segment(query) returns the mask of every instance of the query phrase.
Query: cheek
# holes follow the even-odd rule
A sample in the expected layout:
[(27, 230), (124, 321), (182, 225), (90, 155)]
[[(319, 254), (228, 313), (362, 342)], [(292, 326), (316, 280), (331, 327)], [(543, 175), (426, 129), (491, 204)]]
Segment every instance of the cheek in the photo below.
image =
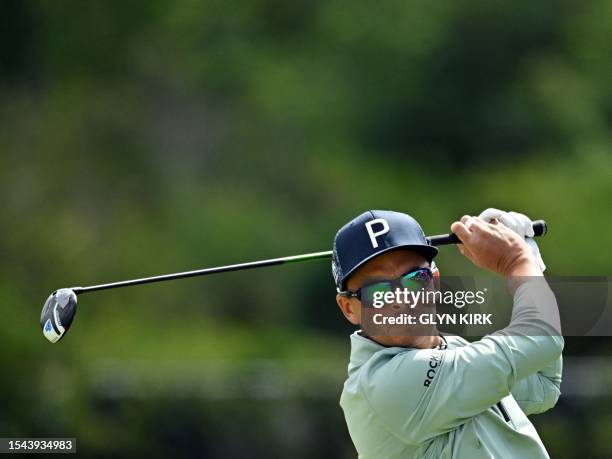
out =
[(352, 310), (355, 317), (357, 318), (358, 322), (361, 322), (361, 303), (359, 302), (360, 301), (352, 300)]

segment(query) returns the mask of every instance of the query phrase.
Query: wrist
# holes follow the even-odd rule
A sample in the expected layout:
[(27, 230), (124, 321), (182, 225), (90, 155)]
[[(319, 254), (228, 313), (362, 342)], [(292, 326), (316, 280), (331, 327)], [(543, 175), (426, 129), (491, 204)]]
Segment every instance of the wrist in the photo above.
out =
[(509, 268), (505, 275), (508, 285), (509, 290), (513, 293), (524, 283), (535, 277), (542, 277), (543, 275), (535, 258), (533, 255), (529, 254), (519, 258)]
[(524, 253), (519, 256), (509, 265), (504, 274), (504, 277), (509, 278), (514, 277), (543, 276), (542, 272), (536, 259), (532, 253)]

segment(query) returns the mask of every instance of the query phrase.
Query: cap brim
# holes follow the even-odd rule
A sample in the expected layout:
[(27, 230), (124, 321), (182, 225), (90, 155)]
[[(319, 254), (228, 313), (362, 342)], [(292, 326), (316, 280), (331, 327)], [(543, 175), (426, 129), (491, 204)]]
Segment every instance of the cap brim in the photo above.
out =
[(435, 246), (417, 245), (399, 245), (397, 246), (389, 247), (366, 258), (360, 262), (355, 266), (345, 275), (341, 286), (342, 290), (346, 290), (346, 283), (349, 277), (358, 269), (366, 263), (371, 260), (381, 255), (389, 252), (395, 250), (404, 249), (408, 249), (420, 253), (426, 257), (430, 263), (433, 259), (438, 254), (438, 250)]

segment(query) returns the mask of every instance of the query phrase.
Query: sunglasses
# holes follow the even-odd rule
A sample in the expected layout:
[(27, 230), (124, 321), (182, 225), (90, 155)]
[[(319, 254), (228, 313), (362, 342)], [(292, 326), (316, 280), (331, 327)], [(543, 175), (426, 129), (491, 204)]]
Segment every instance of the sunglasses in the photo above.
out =
[(428, 267), (424, 267), (409, 272), (395, 279), (379, 281), (367, 284), (354, 291), (345, 290), (337, 293), (350, 298), (356, 298), (370, 305), (378, 294), (379, 298), (387, 292), (393, 292), (396, 287), (410, 291), (417, 291), (426, 288), (430, 285), (434, 275), (434, 271)]

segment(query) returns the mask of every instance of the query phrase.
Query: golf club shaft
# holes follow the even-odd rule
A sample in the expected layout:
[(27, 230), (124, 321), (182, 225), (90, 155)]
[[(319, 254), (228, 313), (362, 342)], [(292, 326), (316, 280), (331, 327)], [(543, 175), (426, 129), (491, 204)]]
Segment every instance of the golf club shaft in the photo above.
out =
[[(74, 287), (71, 289), (76, 295), (80, 294), (95, 291), (125, 287), (137, 285), (161, 282), (165, 281), (211, 274), (279, 265), (290, 263), (329, 258), (332, 256), (332, 251), (325, 251), (298, 255), (229, 265), (176, 273), (109, 283), (84, 287)], [(462, 243), (454, 233), (438, 235), (427, 237), (431, 245), (437, 246)], [(535, 236), (541, 236), (547, 233), (547, 227), (545, 221), (541, 220), (537, 220), (532, 223)]]
[(118, 288), (185, 278), (225, 272), (236, 271), (271, 266), (317, 259), (330, 258), (333, 251), (326, 251), (324, 252), (319, 252), (279, 258), (256, 261), (216, 267), (156, 276), (150, 277), (116, 282), (85, 287), (75, 287), (71, 289), (77, 294), (101, 290)]

